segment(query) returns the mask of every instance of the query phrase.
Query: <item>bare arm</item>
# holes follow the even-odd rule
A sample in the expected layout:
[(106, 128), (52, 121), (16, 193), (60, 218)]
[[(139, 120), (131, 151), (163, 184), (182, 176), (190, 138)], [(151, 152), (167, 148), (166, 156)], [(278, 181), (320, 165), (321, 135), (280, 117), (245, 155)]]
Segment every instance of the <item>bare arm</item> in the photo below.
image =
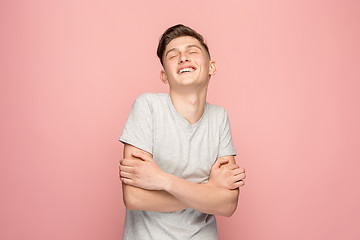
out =
[[(202, 212), (226, 216), (231, 216), (236, 209), (239, 191), (238, 187), (243, 185), (243, 181), (239, 181), (245, 178), (244, 170), (237, 167), (233, 156), (227, 156), (229, 162), (228, 166), (232, 166), (230, 170), (224, 167), (220, 167), (221, 161), (216, 168), (213, 167), (209, 182), (205, 184), (199, 184), (193, 183), (164, 172), (159, 168), (152, 158), (150, 154), (142, 152), (131, 152), (137, 149), (129, 145), (125, 145), (124, 158), (120, 167), (124, 190), (123, 191), (125, 205), (131, 209), (155, 211), (174, 211), (189, 208), (193, 208)], [(232, 182), (232, 190), (220, 186), (225, 184), (217, 184), (224, 183), (224, 179)], [(128, 159), (127, 153), (132, 155), (132, 159)], [(144, 161), (134, 161), (134, 157), (142, 160)], [(227, 176), (230, 173), (234, 175)]]
[[(170, 212), (182, 210), (188, 208), (184, 203), (176, 198), (172, 195), (165, 191), (157, 190), (150, 190), (144, 189), (126, 184), (122, 183), (123, 195), (123, 200), (126, 207), (131, 210), (141, 210), (161, 212)], [(124, 159), (128, 159), (134, 161), (142, 161), (138, 158), (132, 156), (132, 152), (139, 151), (143, 152), (143, 154), (147, 156), (152, 157), (152, 155), (135, 147), (131, 145), (125, 144), (123, 154)]]
[(193, 183), (177, 177), (173, 175), (167, 175), (168, 182), (164, 185), (164, 189), (176, 197), (180, 200), (187, 204), (192, 208), (197, 210), (201, 212), (218, 215), (225, 216), (231, 216), (234, 212), (236, 210), (238, 197), (238, 189), (234, 190), (230, 190), (204, 184), (202, 185)]
[[(167, 179), (164, 184), (163, 188), (168, 192), (191, 207), (201, 212), (218, 215), (227, 216), (231, 216), (235, 211), (237, 207), (239, 192), (238, 186), (236, 189), (228, 189), (215, 185), (210, 182), (206, 184), (196, 184), (177, 177), (173, 175), (169, 174), (165, 174)], [(229, 158), (230, 162), (235, 163), (235, 160), (233, 156), (226, 156)], [(239, 182), (238, 184), (243, 185), (243, 182)]]

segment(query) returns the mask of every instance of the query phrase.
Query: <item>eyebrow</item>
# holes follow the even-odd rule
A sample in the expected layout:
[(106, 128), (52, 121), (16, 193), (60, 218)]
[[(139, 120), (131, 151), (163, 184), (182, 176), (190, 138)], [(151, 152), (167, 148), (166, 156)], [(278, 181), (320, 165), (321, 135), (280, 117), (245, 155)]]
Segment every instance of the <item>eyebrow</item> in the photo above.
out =
[[(193, 44), (194, 45), (187, 45), (186, 48), (188, 49), (194, 47), (195, 47), (202, 51), (201, 47), (198, 46)], [(173, 48), (169, 50), (168, 50), (165, 55), (165, 58), (167, 56), (169, 52), (177, 50), (180, 50), (177, 48)]]

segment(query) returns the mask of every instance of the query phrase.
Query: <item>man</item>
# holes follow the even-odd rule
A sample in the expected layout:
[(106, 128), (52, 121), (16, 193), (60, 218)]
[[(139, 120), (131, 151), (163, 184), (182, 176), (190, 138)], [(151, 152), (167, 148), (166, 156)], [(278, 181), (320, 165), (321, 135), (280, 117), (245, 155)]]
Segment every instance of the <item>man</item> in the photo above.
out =
[(123, 184), (123, 197), (126, 208), (126, 215), (124, 228), (123, 239), (204, 239), (208, 240), (217, 239), (217, 232), (215, 215), (231, 216), (237, 207), (239, 188), (244, 184), (245, 170), (236, 165), (234, 157), (236, 153), (233, 144), (227, 112), (221, 107), (206, 103), (207, 90), (210, 78), (217, 71), (216, 63), (211, 60), (208, 48), (204, 42), (203, 37), (191, 28), (181, 25), (176, 25), (165, 31), (160, 40), (157, 53), (163, 66), (160, 75), (162, 82), (169, 85), (169, 93), (151, 94), (143, 94), (135, 100), (120, 139), (124, 144), (124, 158), (120, 162), (120, 178)]

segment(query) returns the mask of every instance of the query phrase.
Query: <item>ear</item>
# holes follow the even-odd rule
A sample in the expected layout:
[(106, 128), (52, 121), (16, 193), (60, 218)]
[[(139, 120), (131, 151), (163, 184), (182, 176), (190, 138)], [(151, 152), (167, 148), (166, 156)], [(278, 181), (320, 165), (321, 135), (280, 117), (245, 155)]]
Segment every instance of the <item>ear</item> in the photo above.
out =
[(210, 76), (215, 75), (215, 74), (217, 70), (217, 66), (215, 61), (210, 61), (209, 70), (209, 74)]
[(163, 68), (160, 72), (160, 80), (165, 84), (167, 84), (168, 80), (167, 81), (167, 76)]

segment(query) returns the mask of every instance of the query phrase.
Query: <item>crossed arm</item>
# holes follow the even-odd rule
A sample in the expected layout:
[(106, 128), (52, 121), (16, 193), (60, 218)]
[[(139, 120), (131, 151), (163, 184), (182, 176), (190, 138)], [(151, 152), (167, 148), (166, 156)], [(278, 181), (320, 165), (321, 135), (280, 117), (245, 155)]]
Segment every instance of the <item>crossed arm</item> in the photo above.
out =
[(245, 170), (237, 166), (233, 156), (228, 156), (225, 158), (219, 158), (212, 167), (210, 177), (208, 183), (199, 184), (188, 181), (162, 171), (152, 158), (152, 155), (126, 143), (124, 146), (124, 159), (121, 160), (119, 169), (120, 171), (120, 178), (123, 183), (123, 198), (126, 207), (131, 210), (142, 210), (162, 212), (169, 212), (192, 208), (205, 213), (227, 216), (231, 216), (236, 209), (238, 200), (239, 190), (238, 188), (244, 184)]

